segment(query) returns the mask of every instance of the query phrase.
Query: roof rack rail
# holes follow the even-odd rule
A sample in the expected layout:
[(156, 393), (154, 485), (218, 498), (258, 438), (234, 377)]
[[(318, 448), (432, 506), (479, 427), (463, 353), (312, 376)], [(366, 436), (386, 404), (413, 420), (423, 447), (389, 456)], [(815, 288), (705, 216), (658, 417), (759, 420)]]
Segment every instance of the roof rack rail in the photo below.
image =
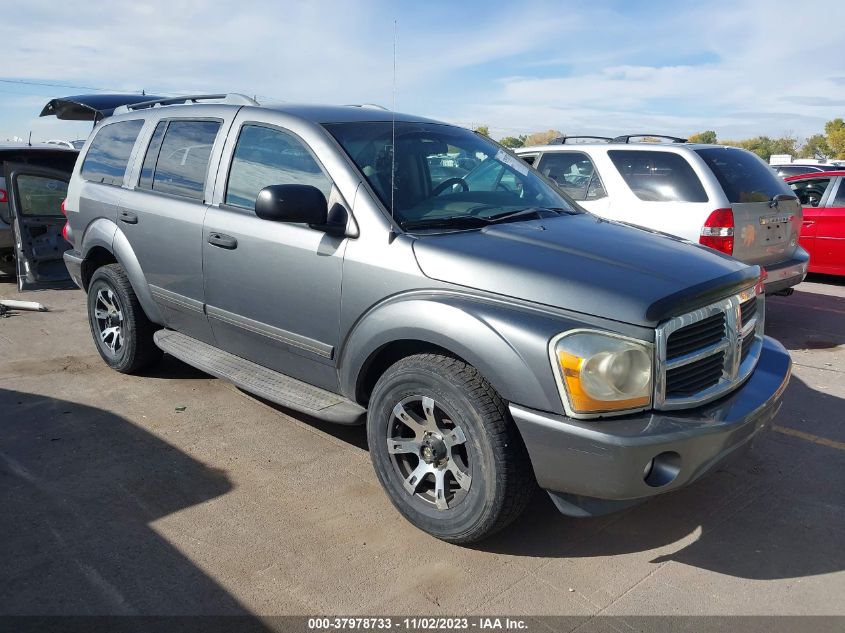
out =
[(381, 110), (388, 111), (388, 108), (379, 104), (371, 103), (364, 103), (362, 104), (347, 104), (348, 107), (355, 107), (364, 108), (377, 109)]
[(626, 135), (618, 136), (612, 139), (612, 143), (630, 143), (632, 138), (650, 138), (665, 139), (670, 141), (673, 143), (686, 143), (688, 139), (665, 135), (655, 134), (632, 134), (630, 135)]
[(548, 143), (551, 145), (562, 144), (566, 144), (570, 141), (576, 139), (592, 139), (604, 142), (611, 142), (613, 139), (610, 137), (587, 135), (578, 135), (574, 136), (563, 136), (557, 137), (553, 139)]
[(257, 101), (245, 95), (238, 93), (222, 93), (218, 94), (205, 94), (160, 98), (133, 104), (129, 104), (115, 108), (114, 115), (126, 113), (132, 111), (160, 106), (179, 105), (203, 101), (212, 100), (219, 101), (224, 104), (245, 105), (260, 105)]

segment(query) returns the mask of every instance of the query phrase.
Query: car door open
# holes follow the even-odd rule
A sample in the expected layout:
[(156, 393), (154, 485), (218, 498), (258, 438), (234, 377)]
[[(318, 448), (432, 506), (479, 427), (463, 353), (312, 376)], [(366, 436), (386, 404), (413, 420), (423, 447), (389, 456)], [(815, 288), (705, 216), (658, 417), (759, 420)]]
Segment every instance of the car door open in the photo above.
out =
[(67, 285), (71, 283), (69, 275), (63, 261), (63, 254), (71, 245), (63, 238), (62, 231), (65, 221), (61, 206), (66, 196), (70, 173), (59, 170), (42, 168), (24, 164), (6, 163), (4, 168), (14, 235), (18, 285), (18, 290), (26, 290)]

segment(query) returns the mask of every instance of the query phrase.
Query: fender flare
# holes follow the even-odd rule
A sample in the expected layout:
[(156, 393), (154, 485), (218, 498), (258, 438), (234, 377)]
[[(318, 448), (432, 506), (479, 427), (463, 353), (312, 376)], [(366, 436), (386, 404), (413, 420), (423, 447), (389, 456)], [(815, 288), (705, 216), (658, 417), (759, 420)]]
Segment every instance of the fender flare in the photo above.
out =
[(350, 399), (357, 400), (359, 384), (373, 357), (391, 343), (414, 342), (438, 346), (458, 356), (476, 368), (505, 400), (548, 411), (563, 411), (547, 351), (548, 341), (565, 326), (559, 319), (521, 313), (515, 320), (513, 308), (467, 297), (458, 293), (412, 293), (394, 296), (375, 306), (362, 316), (349, 333), (339, 356), (338, 371), (341, 390)]
[(149, 320), (158, 324), (164, 324), (164, 319), (154, 299), (139, 262), (126, 236), (114, 222), (105, 218), (99, 218), (89, 225), (83, 237), (83, 244), (81, 252), (84, 261), (95, 247), (102, 247), (114, 256), (117, 261), (124, 269), (143, 310)]

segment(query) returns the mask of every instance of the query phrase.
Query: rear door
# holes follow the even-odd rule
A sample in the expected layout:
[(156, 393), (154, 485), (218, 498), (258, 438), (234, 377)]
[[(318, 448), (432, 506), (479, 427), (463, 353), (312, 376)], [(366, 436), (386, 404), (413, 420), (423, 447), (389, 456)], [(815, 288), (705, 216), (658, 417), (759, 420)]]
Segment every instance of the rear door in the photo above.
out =
[(61, 209), (61, 205), (67, 194), (70, 172), (16, 163), (4, 163), (4, 172), (15, 246), (18, 285), (19, 291), (70, 284), (70, 278), (63, 261), (63, 253), (71, 247), (61, 235), (66, 220)]
[(733, 257), (750, 264), (772, 265), (793, 258), (798, 242), (802, 221), (802, 209), (797, 197), (785, 182), (774, 173), (768, 165), (755, 155), (745, 150), (729, 147), (709, 147), (695, 150), (711, 170), (721, 186), (733, 212), (735, 230)]
[(831, 177), (821, 177), (817, 178), (803, 178), (789, 183), (790, 187), (798, 198), (802, 208), (802, 225), (800, 239), (800, 244), (810, 255), (810, 269), (814, 271), (818, 263), (818, 255), (816, 251), (818, 230), (825, 202), (828, 199), (832, 181)]
[(816, 254), (819, 271), (830, 274), (845, 275), (845, 178), (837, 176), (835, 186), (829, 188), (825, 206), (820, 208), (816, 231)]

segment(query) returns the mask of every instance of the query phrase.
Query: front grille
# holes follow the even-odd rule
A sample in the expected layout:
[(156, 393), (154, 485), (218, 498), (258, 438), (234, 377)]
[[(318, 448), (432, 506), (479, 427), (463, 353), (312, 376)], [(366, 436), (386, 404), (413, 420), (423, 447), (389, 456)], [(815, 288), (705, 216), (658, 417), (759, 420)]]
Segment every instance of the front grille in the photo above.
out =
[(755, 337), (752, 332), (743, 339), (741, 346), (740, 363), (744, 362), (748, 355), (751, 349), (755, 339)]
[(756, 366), (756, 359), (751, 355), (759, 355), (762, 346), (753, 344), (763, 338), (764, 297), (755, 294), (752, 288), (713, 304), (673, 318), (658, 327), (656, 341), (658, 367), (656, 372), (654, 403), (657, 409), (673, 409), (694, 407), (717, 398), (729, 392), (744, 380)]
[(667, 371), (666, 382), (666, 396), (670, 398), (675, 397), (689, 397), (718, 383), (722, 376), (724, 365), (724, 351)]
[(749, 323), (751, 319), (753, 319), (757, 312), (757, 297), (753, 297), (745, 301), (740, 304), (741, 320), (742, 325)]
[(669, 337), (667, 343), (667, 359), (670, 360), (715, 344), (722, 340), (725, 336), (725, 314), (721, 312), (674, 331)]

